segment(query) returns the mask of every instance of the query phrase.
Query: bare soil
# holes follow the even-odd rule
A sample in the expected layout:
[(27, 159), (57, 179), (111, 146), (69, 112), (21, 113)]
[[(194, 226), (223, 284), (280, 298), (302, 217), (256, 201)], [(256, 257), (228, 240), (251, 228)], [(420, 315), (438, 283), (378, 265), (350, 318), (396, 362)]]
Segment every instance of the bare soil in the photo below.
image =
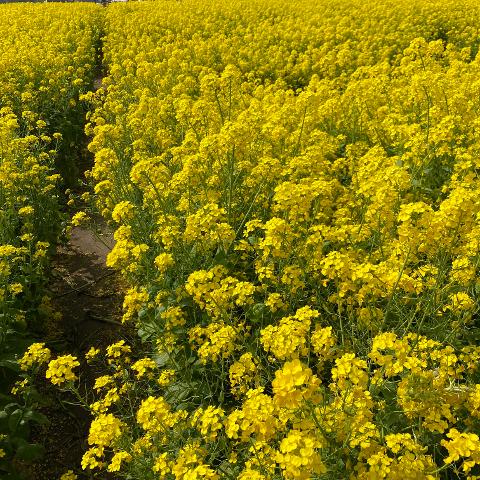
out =
[[(70, 353), (77, 355), (82, 362), (79, 368), (80, 390), (90, 390), (97, 373), (82, 360), (91, 346), (102, 348), (125, 337), (126, 331), (120, 322), (123, 297), (121, 283), (114, 271), (105, 266), (106, 257), (113, 245), (113, 237), (102, 224), (99, 233), (80, 227), (73, 228), (68, 244), (58, 247), (53, 262), (50, 289), (55, 309), (63, 315), (57, 330), (50, 342), (59, 354)], [(50, 425), (37, 428), (33, 433), (33, 440), (45, 445), (46, 453), (42, 460), (28, 468), (27, 477), (32, 480), (55, 480), (68, 470), (72, 470), (77, 474), (79, 479), (111, 479), (115, 477), (81, 471), (81, 457), (88, 447), (87, 442), (88, 430), (91, 417), (88, 412), (79, 406), (72, 405), (68, 402), (74, 400), (72, 396), (60, 393), (51, 406), (43, 410), (50, 420)], [(45, 390), (52, 391), (49, 385), (45, 385)]]

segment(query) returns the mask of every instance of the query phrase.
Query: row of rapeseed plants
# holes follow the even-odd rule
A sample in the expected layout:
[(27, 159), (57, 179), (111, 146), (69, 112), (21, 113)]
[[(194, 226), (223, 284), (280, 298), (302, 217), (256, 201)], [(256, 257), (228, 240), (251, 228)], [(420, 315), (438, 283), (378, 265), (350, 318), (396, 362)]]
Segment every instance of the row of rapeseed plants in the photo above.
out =
[(123, 320), (136, 323), (143, 348), (121, 341), (101, 351), (92, 347), (86, 358), (104, 371), (85, 399), (76, 385), (77, 358), (65, 355), (52, 360), (50, 349), (37, 344), (23, 356), (22, 367), (44, 372), (55, 385), (73, 392), (94, 415), (81, 467), (101, 479), (107, 469), (115, 478), (182, 480), (207, 479), (271, 480), (290, 479), (480, 479), (480, 338), (478, 264), (480, 257), (480, 56), (480, 5), (474, 0), (320, 1), (258, 0), (164, 1), (110, 5), (105, 15), (104, 60), (109, 73), (99, 91), (82, 97), (93, 105), (86, 129), (96, 161), (90, 174), (96, 207), (115, 228), (116, 243), (106, 263), (120, 271), (131, 288), (126, 292)]
[(30, 442), (30, 424), (47, 420), (35, 410), (38, 397), (34, 387), (24, 382), (13, 387), (13, 393), (18, 393), (17, 399), (13, 398), (10, 391), (18, 375), (18, 366), (15, 361), (15, 356), (22, 353), (32, 340), (32, 335), (42, 331), (51, 321), (53, 312), (44, 287), (49, 271), (49, 260), (61, 232), (65, 216), (62, 212), (60, 197), (61, 188), (64, 183), (58, 172), (66, 173), (74, 167), (67, 154), (77, 147), (71, 143), (81, 134), (84, 124), (80, 95), (90, 89), (96, 60), (96, 49), (100, 33), (99, 8), (83, 5), (67, 6), (66, 5), (0, 5), (0, 478), (16, 478), (17, 461), (32, 459), (42, 454), (42, 446)]

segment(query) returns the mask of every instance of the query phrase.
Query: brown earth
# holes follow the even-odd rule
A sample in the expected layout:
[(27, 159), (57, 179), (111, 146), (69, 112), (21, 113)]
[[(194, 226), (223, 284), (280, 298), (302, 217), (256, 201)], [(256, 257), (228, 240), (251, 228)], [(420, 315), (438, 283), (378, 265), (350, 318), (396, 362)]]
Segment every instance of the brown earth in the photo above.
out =
[[(134, 336), (134, 332), (127, 329), (120, 323), (123, 298), (121, 281), (114, 271), (106, 267), (106, 258), (114, 244), (113, 235), (100, 217), (95, 217), (94, 228), (73, 227), (67, 244), (58, 246), (53, 260), (49, 289), (54, 309), (61, 313), (61, 319), (47, 333), (46, 339), (58, 355), (70, 353), (77, 356), (81, 362), (79, 369), (79, 389), (87, 394), (91, 392), (95, 376), (106, 373), (85, 364), (84, 356), (90, 347), (102, 348), (123, 338)], [(72, 470), (80, 480), (92, 479), (115, 480), (115, 475), (81, 471), (81, 459), (88, 446), (87, 441), (89, 425), (92, 418), (86, 409), (78, 405), (72, 394), (58, 392), (44, 380), (38, 389), (51, 398), (50, 406), (41, 410), (50, 420), (50, 425), (34, 428), (31, 441), (44, 445), (46, 452), (41, 461), (23, 466), (22, 470), (28, 480), (58, 480), (67, 470)], [(81, 153), (78, 160), (79, 178), (83, 178), (84, 172), (91, 168), (93, 160), (87, 148), (88, 139), (84, 138), (86, 144), (79, 146)], [(103, 75), (100, 68), (94, 83), (94, 91), (102, 87)], [(79, 187), (74, 189), (79, 194), (86, 190), (81, 181)]]
[[(91, 230), (79, 227), (73, 228), (68, 243), (57, 248), (52, 267), (52, 278), (49, 288), (54, 308), (61, 313), (62, 317), (50, 342), (58, 354), (71, 353), (77, 356), (82, 362), (79, 368), (79, 382), (81, 391), (90, 392), (95, 376), (100, 373), (83, 361), (84, 355), (92, 345), (101, 349), (127, 335), (120, 322), (123, 297), (121, 283), (115, 273), (105, 265), (106, 256), (113, 246), (113, 238), (101, 221), (99, 231), (95, 233)], [(77, 405), (72, 395), (67, 393), (53, 393), (57, 399), (52, 399), (51, 406), (41, 410), (50, 420), (51, 424), (34, 430), (32, 440), (44, 444), (46, 451), (45, 458), (28, 468), (27, 477), (32, 480), (55, 480), (68, 470), (72, 470), (77, 474), (79, 479), (111, 479), (115, 477), (81, 471), (81, 457), (88, 447), (87, 442), (88, 430), (91, 417), (85, 409)], [(53, 390), (50, 385), (44, 384), (44, 389), (51, 395)]]

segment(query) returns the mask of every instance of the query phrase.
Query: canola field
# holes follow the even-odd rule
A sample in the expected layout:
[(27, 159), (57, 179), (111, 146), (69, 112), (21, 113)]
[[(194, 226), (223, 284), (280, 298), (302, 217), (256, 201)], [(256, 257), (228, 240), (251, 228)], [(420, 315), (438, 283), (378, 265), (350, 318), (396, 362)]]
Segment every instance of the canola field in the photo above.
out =
[[(88, 223), (88, 213), (96, 208), (114, 230), (115, 243), (106, 263), (120, 274), (126, 287), (122, 322), (136, 328), (141, 343), (123, 341), (84, 352), (59, 352), (44, 342), (33, 343), (19, 361), (24, 383), (16, 385), (17, 394), (41, 376), (84, 403), (92, 417), (82, 464), (62, 475), (62, 480), (79, 478), (291, 480), (318, 479), (480, 479), (480, 320), (479, 316), (480, 206), (480, 4), (474, 0), (322, 1), (258, 0), (155, 1), (114, 4), (105, 9), (75, 5), (37, 7), (47, 19), (69, 11), (73, 28), (51, 30), (62, 39), (48, 45), (63, 54), (14, 56), (26, 64), (2, 75), (0, 82), (19, 92), (22, 104), (4, 104), (4, 143), (28, 143), (21, 129), (17, 140), (15, 114), (30, 126), (25, 101), (42, 118), (53, 118), (50, 109), (58, 98), (68, 111), (77, 101), (88, 106), (84, 127), (95, 164), (86, 174), (92, 190), (89, 207), (73, 216), (72, 224)], [(20, 210), (12, 210), (12, 239), (23, 228), (52, 231), (33, 203), (42, 199), (25, 190)], [(91, 88), (94, 45), (101, 40), (105, 75), (98, 91)], [(52, 23), (29, 25), (27, 7), (8, 7), (15, 19), (21, 11), (24, 31), (50, 29)], [(79, 387), (79, 372), (87, 362), (98, 375), (88, 392)], [(12, 19), (1, 39), (9, 45), (19, 28)], [(5, 291), (13, 298), (20, 290), (7, 274)], [(1, 147), (1, 169), (8, 167), (12, 149)], [(34, 81), (46, 83), (43, 97), (32, 95)], [(25, 153), (20, 164), (26, 168), (33, 154)], [(57, 212), (57, 204), (41, 211)]]

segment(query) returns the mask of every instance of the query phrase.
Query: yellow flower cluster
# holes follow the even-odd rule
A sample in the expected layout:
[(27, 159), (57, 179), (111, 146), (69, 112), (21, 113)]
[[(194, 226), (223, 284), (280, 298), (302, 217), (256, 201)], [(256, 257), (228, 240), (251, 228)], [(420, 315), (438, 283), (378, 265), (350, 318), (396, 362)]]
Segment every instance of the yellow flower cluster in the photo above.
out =
[[(462, 469), (467, 475), (476, 465), (480, 465), (480, 440), (478, 435), (473, 433), (461, 433), (455, 429), (451, 429), (446, 435), (450, 440), (442, 440), (442, 444), (448, 451), (448, 457), (444, 460), (448, 464), (462, 459)], [(468, 478), (474, 478), (473, 476)]]
[(245, 394), (252, 386), (258, 386), (259, 380), (258, 363), (251, 353), (245, 353), (235, 362), (229, 367), (229, 378), (231, 391), (235, 395)]
[[(329, 360), (319, 363), (316, 374), (299, 358), (284, 362), (271, 381), (258, 377), (259, 368), (268, 369), (261, 359), (245, 353), (230, 367), (231, 392), (238, 400), (224, 403), (224, 407), (206, 404), (190, 411), (172, 407), (181, 397), (185, 406), (185, 381), (176, 379), (159, 385), (151, 380), (147, 397), (144, 385), (136, 380), (141, 366), (157, 366), (145, 357), (127, 367), (120, 355), (112, 357), (112, 352), (129, 349), (123, 341), (108, 347), (105, 353), (113, 373), (96, 378), (94, 389), (106, 391), (98, 403), (105, 408), (90, 405), (94, 415), (88, 439), (90, 447), (81, 461), (84, 469), (105, 468), (109, 472), (134, 471), (141, 466), (168, 478), (221, 478), (224, 469), (216, 470), (205, 459), (221, 459), (237, 479), (273, 479), (278, 471), (285, 479), (308, 479), (331, 473), (358, 479), (438, 479), (437, 471), (462, 462), (462, 471), (469, 476), (480, 461), (478, 434), (461, 432), (457, 428), (477, 428), (480, 385), (473, 385), (468, 378), (479, 369), (480, 347), (467, 346), (459, 350), (416, 334), (399, 337), (390, 332), (373, 337), (371, 349), (363, 360), (352, 353), (336, 354), (334, 364), (326, 371)], [(439, 465), (430, 450), (431, 432), (440, 434), (440, 443), (448, 453)], [(117, 390), (128, 394), (108, 400)], [(313, 309), (303, 309), (302, 313), (311, 318)], [(265, 386), (250, 389), (252, 380)], [(404, 393), (405, 384), (414, 384), (408, 394)], [(311, 344), (310, 353), (319, 347)], [(115, 407), (117, 414), (106, 412)], [(169, 376), (174, 370), (162, 370)], [(340, 347), (329, 343), (333, 350)], [(322, 383), (320, 376), (329, 380)]]
[(214, 440), (217, 436), (217, 431), (222, 429), (223, 427), (222, 421), (224, 416), (224, 411), (220, 408), (215, 408), (209, 405), (206, 409), (200, 408), (194, 414), (192, 420), (192, 425), (198, 429), (203, 438), (210, 440)]
[(90, 428), (88, 439), (88, 443), (91, 445), (95, 445), (99, 447), (108, 447), (112, 442), (114, 440), (121, 435), (122, 422), (112, 414), (102, 414), (92, 421)]
[(184, 412), (181, 411), (172, 413), (168, 404), (162, 397), (154, 397), (150, 396), (142, 402), (137, 412), (137, 423), (146, 431), (150, 433), (167, 433), (169, 428), (172, 428), (180, 419), (184, 417)]
[(155, 361), (149, 358), (144, 358), (137, 361), (131, 366), (132, 370), (136, 371), (137, 378), (141, 378), (145, 376), (150, 377), (152, 376), (152, 372), (156, 369), (156, 365)]
[(2, 231), (0, 235), (0, 310), (2, 314), (1, 324), (20, 326), (25, 322), (25, 309), (37, 307), (41, 301), (41, 297), (29, 301), (34, 305), (29, 305), (25, 298), (35, 291), (34, 284), (38, 284), (46, 269), (50, 245), (55, 242), (59, 229), (59, 208), (56, 192), (59, 176), (53, 173), (52, 167), (55, 150), (50, 150), (49, 142), (42, 141), (37, 132), (21, 137), (21, 121), (10, 107), (0, 108), (0, 148), (1, 152), (0, 173), (0, 225)]
[(279, 359), (291, 359), (295, 357), (308, 355), (307, 338), (311, 325), (311, 321), (319, 316), (319, 312), (307, 306), (298, 310), (294, 316), (282, 318), (277, 326), (270, 325), (260, 332), (262, 345), (266, 351), (270, 351)]
[(128, 345), (126, 345), (124, 340), (121, 340), (116, 343), (108, 346), (106, 349), (106, 354), (109, 363), (113, 363), (118, 360), (129, 361), (128, 355), (131, 351), (131, 347)]
[(198, 326), (191, 329), (189, 333), (190, 340), (194, 346), (199, 343), (198, 354), (199, 358), (205, 363), (210, 360), (215, 362), (220, 358), (226, 358), (231, 356), (235, 348), (235, 343), (238, 339), (238, 332), (233, 326), (225, 325), (221, 323), (212, 323), (204, 328)]
[(40, 365), (49, 361), (51, 356), (51, 350), (45, 347), (45, 343), (33, 343), (27, 350), (19, 361), (20, 368), (23, 370), (27, 370), (34, 366)]
[(80, 364), (77, 359), (77, 358), (71, 355), (64, 355), (52, 360), (48, 363), (48, 367), (46, 373), (46, 378), (50, 380), (52, 384), (57, 385), (61, 385), (67, 382), (72, 382), (78, 378), (73, 371), (74, 368), (79, 366)]

